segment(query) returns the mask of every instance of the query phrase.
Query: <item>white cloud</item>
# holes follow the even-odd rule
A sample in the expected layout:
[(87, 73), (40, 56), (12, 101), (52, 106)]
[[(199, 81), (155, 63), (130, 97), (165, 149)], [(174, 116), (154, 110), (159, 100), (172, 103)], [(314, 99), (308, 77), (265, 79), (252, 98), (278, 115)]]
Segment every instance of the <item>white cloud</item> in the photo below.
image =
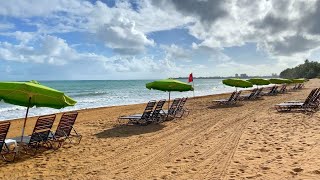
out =
[(115, 51), (121, 54), (137, 54), (144, 51), (145, 46), (152, 46), (155, 44), (153, 40), (149, 40), (142, 32), (136, 30), (135, 25), (135, 23), (130, 21), (129, 19), (123, 18), (119, 18), (111, 20), (111, 22), (101, 27), (97, 32), (98, 39), (103, 41), (107, 47), (111, 48)]
[[(316, 17), (320, 14), (320, 1), (304, 1), (300, 0), (294, 1), (277, 0), (263, 1), (234, 0), (222, 1), (185, 1), (167, 0), (160, 4), (162, 8), (175, 6), (176, 10), (188, 17), (197, 17), (196, 21), (188, 26), (190, 34), (203, 41), (196, 45), (216, 49), (222, 49), (226, 47), (242, 46), (251, 42), (256, 43), (265, 50), (273, 57), (278, 56), (291, 56), (297, 53), (304, 53), (308, 54), (310, 51), (319, 47), (320, 24)], [(213, 7), (218, 12), (222, 13), (216, 14), (212, 11), (206, 9)], [(311, 34), (313, 38), (308, 38)]]
[(1, 23), (0, 21), (0, 31), (9, 30), (14, 28), (16, 26), (14, 24), (10, 23)]
[(160, 46), (165, 52), (168, 59), (177, 60), (182, 60), (188, 62), (190, 62), (192, 58), (191, 50), (190, 49), (186, 49), (178, 46), (174, 44), (169, 45), (171, 46), (166, 45), (162, 45)]
[(63, 65), (71, 61), (86, 59), (86, 58), (94, 60), (100, 60), (102, 57), (91, 53), (80, 53), (68, 45), (66, 41), (60, 38), (54, 36), (46, 35), (40, 36), (36, 35), (29, 39), (34, 43), (24, 43), (24, 41), (21, 41), (20, 44), (14, 44), (6, 42), (0, 42), (0, 59), (10, 61), (26, 62), (43, 63), (47, 63), (55, 65)]
[[(255, 68), (265, 72), (269, 70), (281, 70), (287, 66), (293, 66), (307, 58), (320, 46), (320, 24), (318, 20), (320, 13), (320, 1), (312, 0), (307, 1), (297, 0), (293, 1), (279, 0), (260, 1), (240, 0), (228, 0), (224, 1), (214, 0), (209, 1), (201, 0), (188, 0), (184, 1), (172, 0), (157, 0), (153, 1), (141, 0), (137, 1), (137, 7), (134, 11), (128, 1), (116, 1), (115, 6), (111, 8), (99, 1), (94, 2), (71, 0), (67, 1), (61, 0), (47, 0), (39, 1), (31, 0), (21, 1), (14, 0), (1, 2), (0, 11), (0, 17), (13, 17), (26, 24), (37, 28), (36, 32), (6, 31), (16, 28), (14, 24), (8, 23), (0, 24), (1, 35), (13, 37), (19, 42), (0, 42), (0, 58), (4, 60), (11, 60), (23, 62), (49, 63), (56, 65), (63, 65), (73, 61), (85, 59), (104, 62), (107, 70), (119, 72), (140, 72), (146, 69), (157, 71), (161, 67), (166, 70), (164, 73), (182, 72), (186, 69), (195, 71), (197, 69), (203, 72), (208, 64), (212, 65), (208, 71), (212, 69), (226, 73), (242, 69), (249, 72), (258, 73), (253, 66), (237, 63), (237, 59), (232, 59), (221, 51), (227, 47), (243, 46), (248, 43), (257, 44), (257, 50), (265, 52), (269, 55), (270, 65), (261, 63)], [(88, 41), (80, 44), (102, 42), (107, 49), (111, 48), (117, 55), (113, 57), (87, 52), (79, 52), (77, 46), (70, 45), (58, 35), (68, 32), (80, 32), (89, 36)], [(161, 45), (150, 38), (152, 33), (158, 31), (174, 29), (175, 28), (184, 28), (197, 39), (197, 43), (181, 46), (177, 43), (170, 45)], [(150, 47), (161, 47), (164, 53), (164, 58), (160, 60), (153, 58), (151, 53), (145, 50)], [(224, 65), (228, 65), (234, 68), (219, 69)], [(221, 64), (218, 69), (211, 64)], [(193, 64), (195, 69), (187, 66)], [(204, 62), (202, 66), (199, 62)]]

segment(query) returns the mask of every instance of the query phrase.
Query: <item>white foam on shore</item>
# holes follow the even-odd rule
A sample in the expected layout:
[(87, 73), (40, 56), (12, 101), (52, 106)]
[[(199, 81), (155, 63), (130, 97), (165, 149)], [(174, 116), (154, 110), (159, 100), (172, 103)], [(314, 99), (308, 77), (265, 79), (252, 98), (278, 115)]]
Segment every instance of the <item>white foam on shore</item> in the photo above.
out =
[[(62, 112), (67, 111), (102, 107), (135, 104), (144, 103), (150, 100), (168, 99), (168, 92), (165, 92), (153, 90), (149, 90), (144, 87), (145, 81), (128, 81), (110, 82), (115, 84), (111, 86), (101, 86), (102, 82), (98, 80), (99, 86), (95, 86), (95, 81), (89, 82), (92, 86), (85, 86), (81, 91), (82, 82), (74, 81), (72, 88), (68, 88), (69, 82), (58, 82), (61, 87), (63, 85), (64, 89), (57, 87), (57, 89), (60, 89), (76, 100), (77, 104), (72, 107), (68, 107), (61, 109), (55, 109), (40, 107), (42, 108), (36, 108), (34, 107), (29, 110), (29, 117)], [(225, 86), (221, 83), (221, 80), (213, 79), (206, 80), (198, 80), (195, 84), (195, 96), (201, 96), (231, 92), (236, 88)], [(26, 107), (24, 107), (7, 104), (1, 101), (0, 104), (0, 121), (3, 120), (23, 118), (26, 112)], [(171, 99), (179, 97), (193, 97), (193, 91), (187, 92), (171, 92)], [(133, 85), (124, 87), (124, 85), (120, 83), (129, 83)], [(137, 82), (141, 84), (135, 85), (134, 86)], [(48, 83), (49, 87), (52, 84)], [(107, 80), (106, 83), (110, 83)], [(57, 84), (57, 82), (53, 82), (53, 83)]]

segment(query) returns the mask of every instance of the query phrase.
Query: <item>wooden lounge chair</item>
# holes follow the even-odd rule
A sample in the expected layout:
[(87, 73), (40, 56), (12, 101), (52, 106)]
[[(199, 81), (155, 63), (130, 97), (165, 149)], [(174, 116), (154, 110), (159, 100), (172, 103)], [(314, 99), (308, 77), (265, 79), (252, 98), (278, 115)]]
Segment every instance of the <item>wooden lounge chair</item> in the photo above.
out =
[[(61, 147), (63, 142), (64, 143), (67, 139), (70, 143), (79, 144), (82, 138), (82, 135), (78, 134), (74, 127), (75, 122), (78, 116), (78, 112), (77, 111), (73, 111), (71, 112), (67, 112), (62, 114), (60, 121), (54, 134), (53, 132), (51, 140), (53, 140), (59, 143), (59, 146), (57, 147)], [(72, 141), (72, 137), (76, 139), (76, 141)], [(72, 130), (75, 133), (73, 134), (72, 135)]]
[(186, 98), (182, 98), (176, 110), (174, 118), (175, 117), (180, 118), (181, 118), (186, 112), (188, 116), (189, 115), (189, 111), (185, 106), (186, 100), (187, 102), (188, 97), (184, 97)]
[[(315, 99), (320, 92), (320, 88), (316, 88), (312, 90), (307, 97), (307, 98), (310, 102), (315, 101)], [(286, 103), (303, 103), (306, 101), (296, 100), (291, 100), (289, 101), (284, 102)]]
[(151, 123), (154, 122), (158, 123), (163, 121), (165, 120), (165, 116), (162, 114), (160, 113), (164, 110), (162, 109), (164, 104), (167, 101), (164, 99), (160, 99), (162, 100), (159, 100), (151, 115), (151, 117), (149, 121), (147, 122)]
[(272, 86), (268, 92), (264, 92), (260, 93), (264, 96), (267, 96), (276, 95), (277, 93), (278, 86), (273, 86), (273, 88)]
[(212, 101), (216, 103), (219, 105), (229, 105), (234, 104), (238, 101), (236, 100), (239, 100), (239, 97), (241, 93), (241, 91), (236, 91), (232, 93), (229, 99), (224, 99), (216, 100)]
[(233, 101), (235, 96), (237, 93), (235, 90), (230, 96), (228, 99), (225, 99), (213, 100), (213, 102), (218, 104), (221, 105), (227, 104), (232, 102)]
[[(51, 132), (51, 129), (53, 125), (56, 115), (54, 114), (50, 114), (52, 115), (48, 115), (40, 116), (37, 120), (35, 126), (31, 135), (29, 136), (24, 136), (23, 138), (23, 142), (20, 142), (19, 147), (20, 145), (28, 154), (29, 150), (30, 150), (32, 154), (35, 154), (39, 147), (44, 146), (49, 148), (53, 148), (52, 144), (49, 140), (49, 136)], [(21, 141), (21, 137), (17, 137), (15, 138), (17, 141)]]
[(137, 114), (133, 115), (125, 116), (121, 116), (117, 119), (120, 121), (121, 120), (129, 120), (128, 124), (129, 123), (134, 124), (147, 125), (149, 122), (153, 111), (154, 105), (155, 107), (156, 101), (154, 100), (148, 102), (146, 107), (142, 115)]
[(261, 98), (262, 96), (262, 94), (263, 88), (259, 88), (254, 95), (254, 96), (251, 97), (252, 100), (255, 99)]
[(302, 89), (304, 85), (303, 83), (300, 83), (297, 88), (298, 89)]
[(177, 109), (181, 101), (181, 98), (175, 98), (170, 106), (171, 107), (167, 110), (162, 110), (161, 113), (164, 117), (165, 115), (165, 120), (173, 119), (176, 115)]
[(315, 106), (314, 102), (317, 102), (319, 99), (320, 94), (316, 93), (319, 89), (317, 88), (315, 89), (313, 89), (305, 100), (304, 102), (291, 101), (283, 103), (282, 103), (275, 105), (275, 109), (279, 112), (284, 111), (299, 110), (303, 110), (308, 111), (306, 110), (314, 109), (314, 105)]
[(283, 85), (279, 91), (276, 93), (282, 93), (280, 94), (286, 93), (287, 89), (287, 85)]
[(14, 161), (15, 158), (17, 153), (16, 150), (16, 146), (14, 150), (13, 150), (7, 145), (6, 141), (6, 137), (10, 127), (10, 122), (2, 122), (4, 123), (0, 123), (0, 153), (4, 160), (9, 162)]
[(250, 94), (241, 95), (239, 96), (239, 100), (249, 100), (253, 98), (258, 90), (257, 88), (256, 88), (252, 90)]

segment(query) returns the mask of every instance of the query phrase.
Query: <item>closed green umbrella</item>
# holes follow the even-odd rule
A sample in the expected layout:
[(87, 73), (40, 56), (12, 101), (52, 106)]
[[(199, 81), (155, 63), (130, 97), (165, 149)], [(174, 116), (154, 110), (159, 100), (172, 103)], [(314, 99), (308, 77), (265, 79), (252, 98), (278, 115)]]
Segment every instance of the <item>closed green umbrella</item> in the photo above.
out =
[(288, 79), (278, 78), (273, 78), (268, 80), (273, 84), (287, 84), (292, 83), (292, 81)]
[(232, 79), (226, 79), (222, 81), (223, 84), (233, 87), (237, 87), (235, 88), (239, 87), (244, 88), (253, 87), (252, 83), (244, 80), (235, 78), (230, 78)]
[(248, 80), (246, 80), (255, 85), (269, 85), (270, 83), (270, 81), (265, 79), (259, 78), (253, 78)]
[[(169, 103), (170, 101), (170, 92), (173, 91), (177, 91), (181, 92), (188, 91), (192, 91), (193, 89), (193, 87), (192, 86), (188, 84), (177, 80), (171, 79), (162, 79), (164, 80), (159, 80), (151, 82), (146, 84), (146, 88), (151, 89), (159, 90), (162, 91), (169, 92)], [(169, 108), (169, 104), (168, 102), (168, 106)]]
[(72, 106), (76, 104), (76, 101), (67, 96), (62, 92), (40, 84), (36, 81), (32, 81), (28, 82), (0, 82), (0, 101), (3, 100), (4, 102), (16, 105), (23, 106), (27, 107), (24, 124), (23, 126), (22, 133), (21, 142), (23, 139), (24, 131), (28, 114), (29, 108), (34, 106), (39, 107), (48, 107), (58, 109), (68, 106)]

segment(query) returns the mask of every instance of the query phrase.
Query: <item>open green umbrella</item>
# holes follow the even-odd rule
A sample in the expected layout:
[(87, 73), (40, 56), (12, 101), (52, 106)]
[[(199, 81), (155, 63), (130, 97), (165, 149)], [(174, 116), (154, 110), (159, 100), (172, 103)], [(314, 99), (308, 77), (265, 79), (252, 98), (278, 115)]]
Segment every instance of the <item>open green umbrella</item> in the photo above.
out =
[(278, 78), (272, 78), (268, 80), (273, 84), (287, 84), (292, 83), (292, 81), (288, 79)]
[(259, 78), (253, 78), (248, 80), (246, 81), (248, 81), (255, 85), (269, 85), (270, 83), (270, 81), (265, 79)]
[(68, 106), (72, 106), (76, 104), (76, 101), (67, 96), (62, 92), (40, 84), (36, 81), (32, 81), (28, 82), (0, 82), (0, 101), (3, 100), (4, 102), (16, 105), (23, 106), (27, 107), (22, 133), (21, 142), (23, 139), (24, 131), (28, 114), (29, 108), (34, 106), (39, 107), (48, 107), (58, 109)]
[(224, 84), (232, 87), (237, 87), (235, 88), (239, 87), (244, 88), (253, 87), (252, 83), (244, 80), (235, 78), (230, 78), (232, 79), (225, 79), (221, 82)]
[(303, 78), (299, 78), (301, 79), (292, 79), (290, 80), (294, 83), (304, 83), (306, 80)]
[[(177, 91), (181, 92), (188, 91), (192, 91), (193, 89), (193, 87), (192, 86), (188, 84), (177, 80), (171, 79), (162, 79), (164, 80), (159, 80), (151, 82), (146, 84), (146, 88), (151, 89), (152, 89), (169, 92), (169, 103), (170, 101), (170, 92), (173, 91)], [(168, 102), (168, 106), (169, 108), (169, 104)]]

